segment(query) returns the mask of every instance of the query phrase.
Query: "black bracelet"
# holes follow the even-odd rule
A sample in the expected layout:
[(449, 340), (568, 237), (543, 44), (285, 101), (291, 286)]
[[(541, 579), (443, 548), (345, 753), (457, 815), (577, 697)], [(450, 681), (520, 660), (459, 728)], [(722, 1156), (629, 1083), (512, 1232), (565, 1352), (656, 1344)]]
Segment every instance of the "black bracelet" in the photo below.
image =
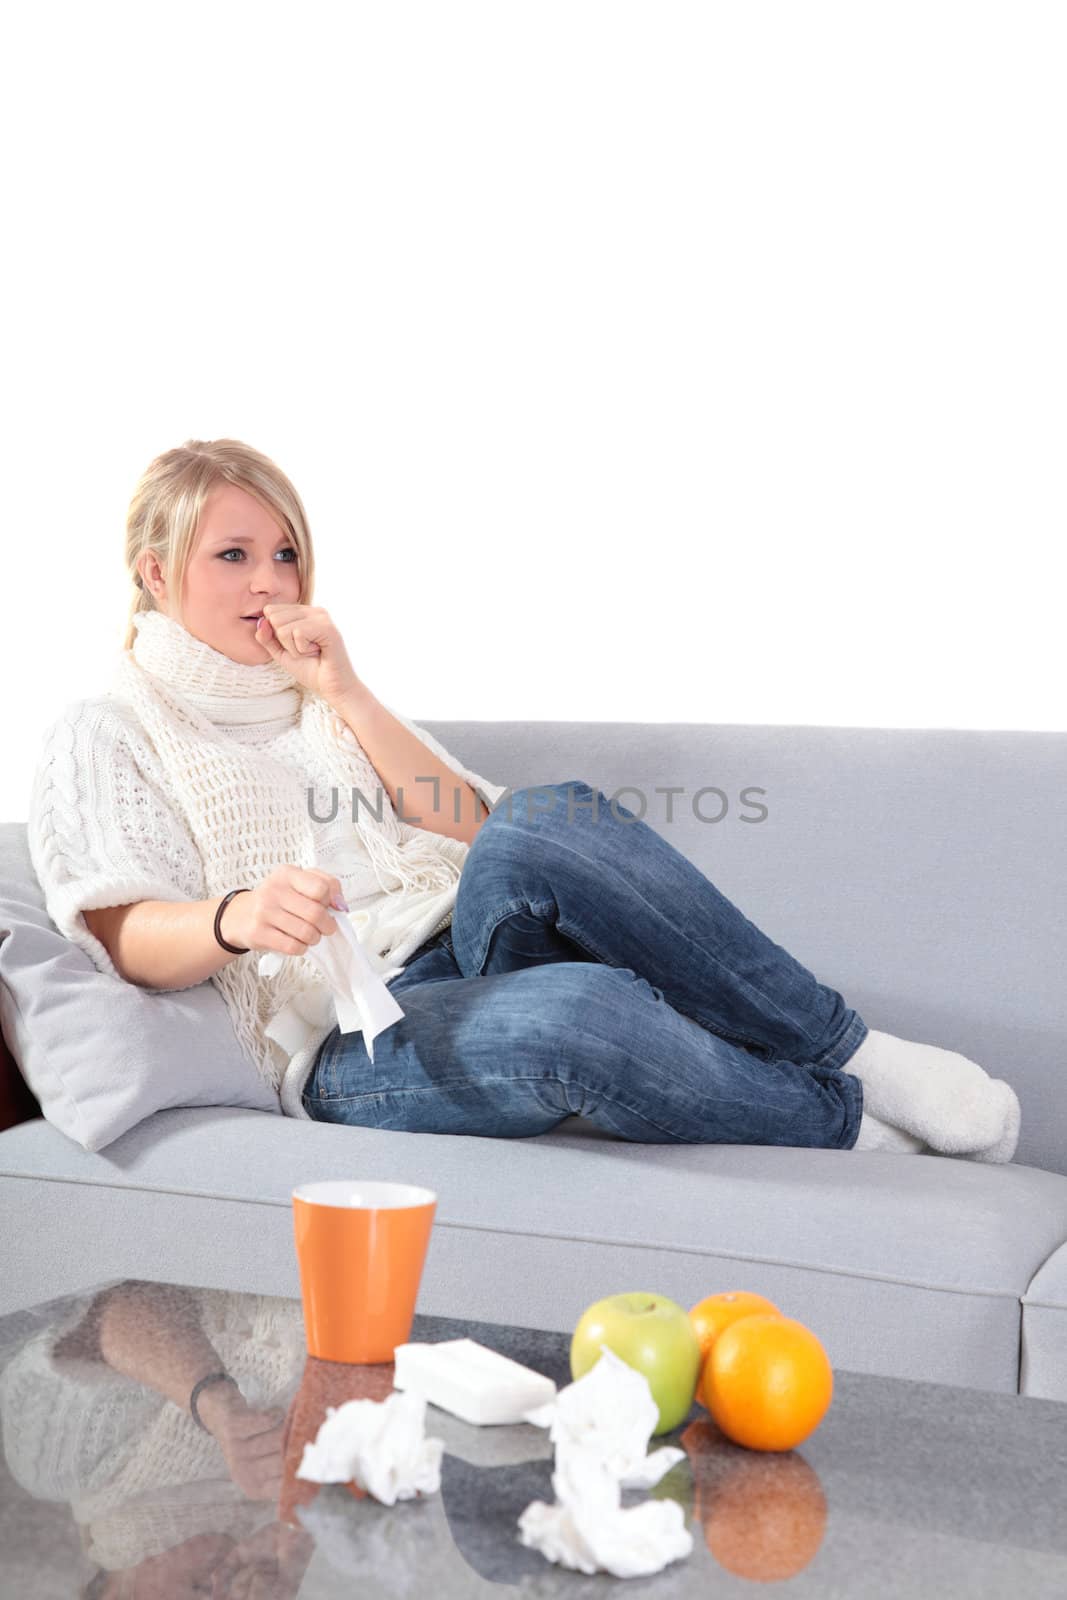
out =
[(221, 916), (230, 901), (238, 894), (242, 892), (251, 892), (246, 888), (237, 888), (228, 892), (220, 903), (216, 911), (214, 921), (214, 933), (217, 941), (221, 947), (231, 953), (238, 954), (248, 953), (248, 947), (238, 947), (225, 940), (220, 931)]
[(219, 1371), (207, 1375), (199, 1380), (193, 1388), (189, 1403), (191, 1412), (198, 1425), (205, 1431), (209, 1431), (198, 1414), (197, 1401), (201, 1390), (210, 1383), (220, 1381), (226, 1381), (238, 1387), (236, 1379), (224, 1371)]

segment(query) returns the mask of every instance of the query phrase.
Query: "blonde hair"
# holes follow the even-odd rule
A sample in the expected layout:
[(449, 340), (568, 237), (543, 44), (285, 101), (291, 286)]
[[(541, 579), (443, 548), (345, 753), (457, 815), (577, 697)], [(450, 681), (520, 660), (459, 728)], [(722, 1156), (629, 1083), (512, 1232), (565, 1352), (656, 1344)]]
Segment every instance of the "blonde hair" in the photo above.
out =
[(135, 635), (133, 620), (138, 613), (158, 609), (137, 568), (138, 558), (150, 549), (166, 571), (168, 584), (179, 619), (185, 574), (207, 497), (219, 483), (235, 484), (256, 498), (286, 529), (296, 550), (300, 585), (299, 604), (310, 604), (314, 580), (314, 563), (309, 526), (302, 501), (291, 481), (271, 459), (238, 440), (225, 438), (211, 441), (191, 440), (154, 458), (137, 484), (127, 512), (125, 560), (135, 591), (130, 607), (123, 649), (131, 648)]

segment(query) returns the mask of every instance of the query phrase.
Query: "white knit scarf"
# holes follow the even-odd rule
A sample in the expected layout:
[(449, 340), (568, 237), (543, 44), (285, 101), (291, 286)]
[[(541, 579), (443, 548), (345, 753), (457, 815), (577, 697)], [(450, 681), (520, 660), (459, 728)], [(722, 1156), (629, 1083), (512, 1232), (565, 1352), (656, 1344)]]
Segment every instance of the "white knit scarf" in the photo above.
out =
[[(352, 825), (362, 840), (383, 891), (445, 890), (458, 882), (461, 868), (434, 847), (435, 836), (400, 820), (377, 773), (358, 744), (344, 739), (341, 720), (322, 697), (301, 687), (280, 663), (246, 666), (215, 650), (162, 611), (135, 613), (133, 649), (121, 652), (112, 689), (134, 709), (164, 768), (173, 798), (201, 856), (208, 899), (239, 886), (253, 888), (281, 864), (315, 867), (315, 827), (304, 782), (262, 750), (239, 745), (225, 733), (224, 726), (292, 717), (339, 789), (339, 803), (350, 811), (353, 786), (361, 796)], [(265, 1032), (271, 1020), (294, 1002), (308, 1014), (323, 1014), (326, 980), (307, 956), (281, 956), (279, 971), (269, 979), (258, 972), (259, 952), (253, 950), (228, 962), (212, 977), (228, 1007), (238, 1040), (271, 1086), (278, 1090), (289, 1055)]]

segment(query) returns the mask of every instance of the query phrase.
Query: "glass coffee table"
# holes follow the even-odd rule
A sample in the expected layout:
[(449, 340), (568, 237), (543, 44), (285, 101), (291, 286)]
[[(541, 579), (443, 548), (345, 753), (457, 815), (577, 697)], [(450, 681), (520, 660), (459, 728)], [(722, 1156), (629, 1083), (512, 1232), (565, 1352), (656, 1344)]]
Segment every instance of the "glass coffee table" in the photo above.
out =
[[(124, 1280), (0, 1319), (0, 1596), (168, 1598), (210, 1596), (465, 1600), (510, 1586), (527, 1596), (628, 1594), (670, 1597), (749, 1595), (753, 1581), (776, 1584), (799, 1596), (1057, 1596), (1067, 1595), (1067, 1404), (837, 1370), (833, 1403), (818, 1429), (797, 1449), (780, 1455), (749, 1451), (728, 1441), (699, 1405), (673, 1432), (650, 1439), (649, 1451), (673, 1444), (686, 1453), (652, 1490), (622, 1490), (623, 1507), (667, 1497), (682, 1505), (692, 1553), (645, 1578), (590, 1575), (554, 1564), (519, 1540), (517, 1519), (534, 1499), (552, 1505), (554, 1448), (545, 1429), (530, 1425), (477, 1427), (428, 1404), (425, 1434), (444, 1440), (440, 1492), (387, 1505), (344, 1485), (320, 1486), (296, 1477), (296, 1468), (330, 1407), (358, 1397), (382, 1401), (392, 1392), (392, 1363), (353, 1368), (308, 1357), (299, 1300)], [(566, 1334), (416, 1315), (411, 1340), (471, 1338), (545, 1374), (561, 1388), (570, 1382)], [(188, 1397), (199, 1378), (223, 1369), (238, 1380), (201, 1389), (202, 1429), (189, 1412)]]

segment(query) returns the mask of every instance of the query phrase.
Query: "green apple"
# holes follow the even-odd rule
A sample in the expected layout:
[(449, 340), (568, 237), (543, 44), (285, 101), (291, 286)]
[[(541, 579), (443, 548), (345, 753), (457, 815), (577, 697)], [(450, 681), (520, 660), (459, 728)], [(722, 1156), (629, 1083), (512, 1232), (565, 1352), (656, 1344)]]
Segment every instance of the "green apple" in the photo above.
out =
[(617, 1357), (645, 1376), (659, 1411), (659, 1421), (652, 1434), (666, 1433), (681, 1423), (692, 1407), (701, 1366), (701, 1345), (686, 1310), (665, 1295), (649, 1292), (632, 1292), (607, 1297), (589, 1306), (580, 1318), (573, 1333), (570, 1350), (570, 1369), (574, 1381), (585, 1375), (601, 1359), (601, 1344), (606, 1344)]

